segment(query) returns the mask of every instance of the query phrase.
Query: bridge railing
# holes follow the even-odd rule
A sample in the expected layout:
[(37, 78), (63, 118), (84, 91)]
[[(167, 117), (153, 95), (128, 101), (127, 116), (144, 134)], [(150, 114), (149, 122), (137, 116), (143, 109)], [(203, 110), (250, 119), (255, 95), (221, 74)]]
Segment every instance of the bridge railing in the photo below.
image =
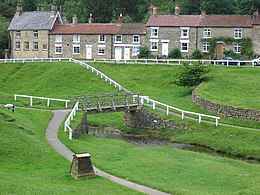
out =
[(209, 115), (193, 112), (184, 110), (168, 105), (155, 100), (151, 99), (147, 96), (139, 96), (140, 100), (140, 104), (143, 105), (147, 104), (151, 106), (153, 110), (156, 110), (157, 108), (157, 106), (161, 106), (166, 109), (166, 113), (168, 116), (171, 110), (177, 111), (181, 113), (181, 118), (183, 119), (185, 118), (185, 114), (189, 114), (194, 115), (198, 117), (198, 122), (201, 123), (202, 119), (202, 117), (208, 118), (212, 118), (215, 119), (215, 125), (218, 126), (218, 121), (220, 118), (220, 117)]
[(69, 139), (72, 140), (73, 129), (70, 127), (71, 122), (74, 118), (76, 115), (76, 111), (78, 110), (79, 102), (76, 102), (72, 110), (64, 123), (64, 132), (67, 132), (67, 128), (69, 131)]
[(47, 100), (47, 107), (50, 107), (50, 102), (53, 101), (65, 102), (65, 108), (68, 108), (68, 104), (70, 101), (71, 100), (66, 100), (62, 99), (52, 98), (40, 97), (36, 96), (24, 95), (14, 94), (14, 100), (17, 101), (17, 97), (29, 98), (30, 104), (30, 106), (33, 106), (33, 99), (38, 99)]

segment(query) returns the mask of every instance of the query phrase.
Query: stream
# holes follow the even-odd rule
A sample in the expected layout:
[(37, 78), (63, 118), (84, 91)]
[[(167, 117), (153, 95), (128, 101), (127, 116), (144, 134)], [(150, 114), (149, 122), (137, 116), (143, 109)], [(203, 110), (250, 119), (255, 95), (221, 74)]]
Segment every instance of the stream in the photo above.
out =
[(118, 139), (123, 140), (134, 145), (136, 145), (142, 147), (154, 147), (171, 146), (175, 148), (185, 150), (202, 153), (210, 154), (215, 156), (226, 157), (231, 159), (240, 160), (251, 163), (259, 164), (260, 160), (256, 159), (247, 159), (242, 157), (238, 157), (233, 155), (221, 152), (216, 151), (212, 149), (203, 146), (191, 145), (193, 144), (176, 143), (164, 140), (158, 139), (154, 139), (140, 135), (126, 134), (122, 133), (120, 130), (110, 127), (89, 127), (89, 132), (88, 134), (101, 138), (107, 138)]

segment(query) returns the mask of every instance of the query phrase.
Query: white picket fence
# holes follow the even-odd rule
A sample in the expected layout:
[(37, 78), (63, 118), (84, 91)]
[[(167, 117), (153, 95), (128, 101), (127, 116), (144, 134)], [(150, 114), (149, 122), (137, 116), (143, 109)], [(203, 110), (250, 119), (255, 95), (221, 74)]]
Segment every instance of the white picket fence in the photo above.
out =
[(78, 109), (79, 102), (76, 102), (73, 108), (68, 117), (64, 123), (64, 132), (67, 132), (67, 128), (69, 131), (69, 139), (72, 140), (72, 136), (73, 130), (70, 126), (71, 120), (75, 119), (74, 118), (75, 115), (76, 117), (76, 112)]
[(68, 108), (68, 104), (70, 101), (71, 100), (66, 100), (62, 99), (52, 98), (40, 97), (36, 96), (24, 95), (14, 94), (14, 100), (17, 101), (17, 97), (29, 98), (30, 104), (30, 106), (33, 106), (33, 99), (38, 99), (47, 100), (47, 107), (50, 107), (50, 102), (53, 101), (65, 102), (65, 108)]
[[(145, 100), (146, 102), (146, 104), (151, 105), (152, 109), (155, 110), (160, 106), (166, 110), (166, 113), (168, 116), (171, 110), (176, 111), (181, 113), (181, 118), (184, 119), (186, 114), (194, 115), (198, 117), (198, 122), (201, 123), (202, 119), (202, 117), (208, 118), (212, 118), (215, 119), (215, 125), (218, 126), (218, 119), (219, 121), (220, 117), (198, 113), (184, 110), (168, 105), (155, 100), (151, 99), (147, 96), (139, 96), (141, 105), (145, 105)], [(161, 111), (161, 109), (158, 110)]]

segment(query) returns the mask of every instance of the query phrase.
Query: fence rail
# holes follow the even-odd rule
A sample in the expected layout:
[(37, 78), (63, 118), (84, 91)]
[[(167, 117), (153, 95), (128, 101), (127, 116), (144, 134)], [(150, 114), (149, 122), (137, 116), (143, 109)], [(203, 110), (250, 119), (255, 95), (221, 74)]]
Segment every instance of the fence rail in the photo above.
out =
[(74, 118), (75, 115), (76, 117), (76, 111), (78, 110), (79, 102), (76, 102), (73, 108), (68, 117), (64, 123), (64, 132), (66, 132), (68, 128), (69, 132), (69, 139), (72, 140), (72, 136), (73, 130), (70, 126), (71, 120), (75, 119)]
[(0, 63), (14, 63), (19, 62), (23, 63), (28, 62), (66, 62), (71, 61), (71, 58), (24, 58), (18, 59), (19, 58), (15, 59), (0, 59)]
[(65, 102), (65, 108), (68, 108), (68, 102), (69, 104), (70, 100), (59, 99), (55, 98), (50, 98), (42, 97), (34, 96), (26, 95), (22, 95), (14, 94), (14, 100), (17, 101), (17, 97), (22, 97), (31, 99), (30, 100), (30, 106), (33, 106), (33, 99), (38, 99), (47, 100), (47, 107), (50, 107), (50, 101), (56, 101)]
[(168, 105), (155, 100), (151, 99), (147, 96), (139, 96), (141, 105), (145, 105), (145, 100), (146, 102), (146, 104), (151, 105), (153, 110), (156, 110), (157, 106), (158, 105), (163, 107), (166, 108), (166, 114), (169, 115), (170, 111), (170, 110), (179, 111), (183, 120), (185, 118), (185, 114), (189, 114), (193, 115), (198, 116), (198, 122), (201, 123), (202, 119), (202, 117), (211, 118), (215, 119), (215, 125), (218, 126), (218, 119), (219, 121), (220, 117), (198, 113), (184, 110), (171, 106)]

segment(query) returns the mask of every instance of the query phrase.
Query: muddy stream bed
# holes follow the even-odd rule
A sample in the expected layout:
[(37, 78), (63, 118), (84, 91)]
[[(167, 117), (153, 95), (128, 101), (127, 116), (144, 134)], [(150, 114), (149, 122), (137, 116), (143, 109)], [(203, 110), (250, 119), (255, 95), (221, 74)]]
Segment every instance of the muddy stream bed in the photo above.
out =
[(90, 127), (89, 130), (89, 134), (97, 137), (104, 138), (120, 139), (132, 144), (135, 145), (142, 147), (154, 147), (171, 146), (178, 149), (210, 154), (216, 156), (231, 158), (232, 159), (246, 161), (246, 162), (259, 164), (260, 160), (258, 159), (247, 159), (243, 157), (239, 157), (229, 154), (221, 152), (218, 152), (212, 149), (202, 146), (192, 145), (190, 144), (176, 143), (164, 140), (159, 139), (155, 139), (140, 135), (126, 134), (121, 132), (121, 131), (111, 127)]

